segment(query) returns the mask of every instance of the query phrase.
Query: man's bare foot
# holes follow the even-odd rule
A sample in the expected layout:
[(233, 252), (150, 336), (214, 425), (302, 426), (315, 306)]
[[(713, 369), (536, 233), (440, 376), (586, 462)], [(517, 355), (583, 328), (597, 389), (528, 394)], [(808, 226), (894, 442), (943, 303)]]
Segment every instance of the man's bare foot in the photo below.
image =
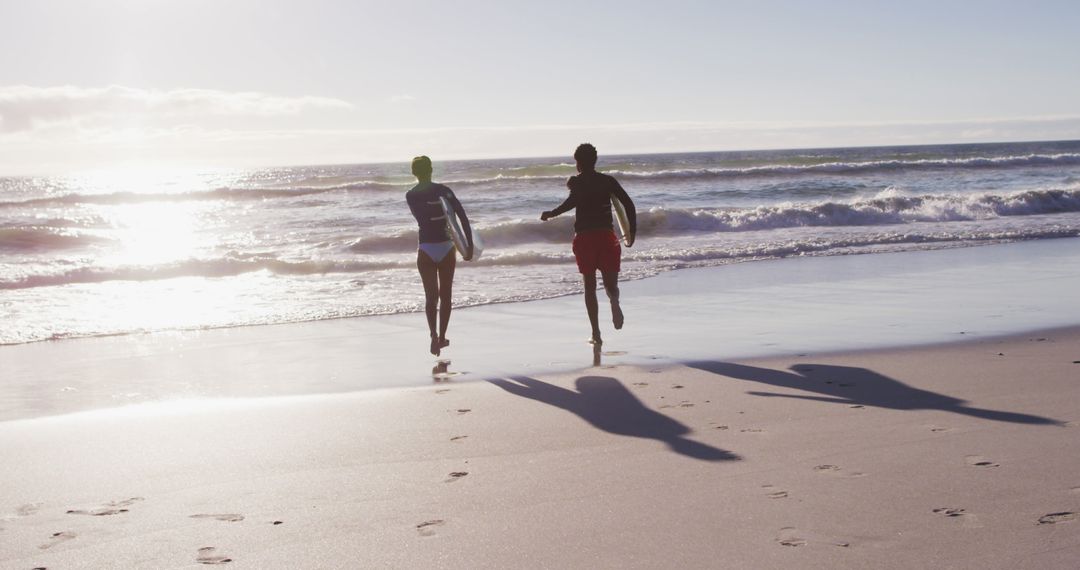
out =
[(449, 346), (450, 345), (450, 341), (449, 340), (445, 338), (441, 338), (440, 341), (439, 348), (444, 348)]
[(590, 344), (598, 346), (603, 342), (599, 333), (594, 333), (591, 338), (587, 342)]
[(619, 330), (623, 327), (624, 321), (624, 315), (618, 302), (619, 301), (613, 301), (611, 304), (613, 324), (615, 329)]
[(437, 337), (433, 336), (431, 339), (430, 349), (430, 353), (435, 356), (439, 356), (441, 351), (440, 341)]

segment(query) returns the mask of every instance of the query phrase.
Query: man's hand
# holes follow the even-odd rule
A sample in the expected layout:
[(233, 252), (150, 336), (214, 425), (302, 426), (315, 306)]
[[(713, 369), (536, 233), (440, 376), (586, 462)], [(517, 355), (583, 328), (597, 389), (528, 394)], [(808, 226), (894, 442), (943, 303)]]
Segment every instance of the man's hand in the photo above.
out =
[(546, 221), (551, 218), (555, 217), (555, 215), (550, 211), (543, 211), (540, 217), (541, 221)]

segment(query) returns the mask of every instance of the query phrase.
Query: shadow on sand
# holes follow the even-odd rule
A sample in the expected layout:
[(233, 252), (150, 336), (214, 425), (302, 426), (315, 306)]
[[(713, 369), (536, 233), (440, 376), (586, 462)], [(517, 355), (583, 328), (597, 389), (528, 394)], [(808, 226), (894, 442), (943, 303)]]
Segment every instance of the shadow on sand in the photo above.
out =
[(823, 396), (798, 395), (750, 391), (751, 395), (793, 398), (840, 404), (869, 406), (898, 410), (940, 410), (995, 421), (1043, 425), (1064, 425), (1060, 421), (1038, 416), (970, 407), (965, 400), (909, 386), (896, 380), (864, 368), (816, 364), (798, 364), (791, 367), (790, 372), (723, 362), (694, 362), (688, 366), (727, 377), (757, 382), (773, 386), (823, 394)]
[(691, 430), (676, 420), (648, 408), (615, 378), (599, 376), (585, 376), (575, 380), (576, 392), (531, 378), (518, 376), (507, 379), (493, 379), (488, 381), (510, 393), (561, 408), (577, 415), (595, 427), (613, 434), (658, 440), (666, 444), (675, 452), (697, 459), (709, 461), (736, 460), (741, 458), (731, 452), (706, 445), (686, 438)]

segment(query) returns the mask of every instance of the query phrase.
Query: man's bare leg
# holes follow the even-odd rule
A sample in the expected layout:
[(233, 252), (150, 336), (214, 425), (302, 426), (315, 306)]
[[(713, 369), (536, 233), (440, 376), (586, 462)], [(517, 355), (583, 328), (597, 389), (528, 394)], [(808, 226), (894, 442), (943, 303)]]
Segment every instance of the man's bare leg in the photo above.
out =
[(624, 323), (624, 316), (619, 302), (620, 294), (618, 283), (618, 272), (602, 272), (602, 277), (604, 286), (611, 305), (613, 325), (616, 330), (621, 329)]
[(598, 323), (598, 303), (596, 294), (597, 284), (595, 273), (591, 274), (583, 274), (584, 286), (585, 303), (592, 330), (591, 342), (594, 344), (602, 344), (601, 334)]

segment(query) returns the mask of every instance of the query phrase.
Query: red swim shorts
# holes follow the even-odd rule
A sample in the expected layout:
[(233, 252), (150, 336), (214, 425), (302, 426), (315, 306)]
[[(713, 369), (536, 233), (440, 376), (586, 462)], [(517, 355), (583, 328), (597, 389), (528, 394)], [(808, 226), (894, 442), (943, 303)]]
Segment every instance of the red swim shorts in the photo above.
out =
[(621, 249), (618, 239), (612, 230), (603, 229), (587, 231), (576, 234), (573, 243), (573, 249), (579, 271), (583, 274), (594, 274), (598, 269), (603, 273), (618, 272), (620, 268)]

